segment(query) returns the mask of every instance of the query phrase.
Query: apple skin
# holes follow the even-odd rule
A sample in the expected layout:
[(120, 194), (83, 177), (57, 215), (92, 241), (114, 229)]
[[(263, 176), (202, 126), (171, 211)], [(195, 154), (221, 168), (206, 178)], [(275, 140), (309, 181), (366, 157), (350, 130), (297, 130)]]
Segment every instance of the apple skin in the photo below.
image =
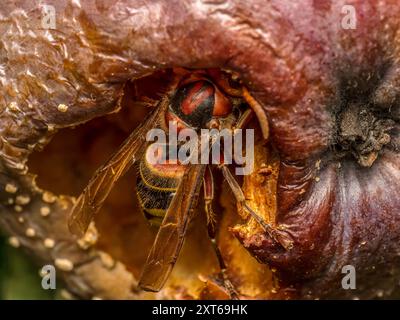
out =
[[(353, 100), (390, 109), (394, 118), (399, 118), (400, 7), (396, 0), (322, 1), (267, 1), (261, 0), (200, 2), (196, 1), (111, 1), (100, 0), (83, 2), (47, 1), (55, 7), (57, 18), (56, 30), (45, 30), (41, 27), (43, 13), (37, 2), (17, 1), (2, 5), (0, 12), (0, 63), (1, 147), (1, 186), (11, 182), (29, 194), (37, 192), (31, 179), (27, 179), (24, 164), (32, 150), (43, 147), (56, 129), (73, 126), (116, 110), (125, 82), (151, 73), (159, 69), (180, 66), (194, 68), (219, 67), (236, 71), (265, 109), (271, 125), (271, 142), (279, 153), (281, 161), (277, 195), (278, 207), (276, 222), (293, 239), (293, 249), (284, 250), (263, 233), (247, 236), (237, 231), (236, 236), (257, 259), (278, 269), (283, 283), (296, 286), (300, 298), (331, 297), (352, 297), (365, 298), (398, 296), (400, 241), (400, 161), (397, 146), (400, 139), (398, 121), (391, 133), (392, 148), (384, 148), (371, 168), (362, 168), (351, 158), (335, 159), (333, 147), (337, 142), (338, 116)], [(342, 267), (349, 264), (355, 266), (357, 273), (357, 290), (342, 290)], [(345, 14), (341, 12), (344, 5), (354, 5), (358, 24), (355, 29), (344, 29), (341, 23)], [(6, 204), (8, 193), (1, 192), (3, 229), (10, 231), (9, 208)], [(41, 206), (43, 199), (33, 196), (35, 206)], [(68, 112), (59, 112), (59, 105), (68, 105)]]

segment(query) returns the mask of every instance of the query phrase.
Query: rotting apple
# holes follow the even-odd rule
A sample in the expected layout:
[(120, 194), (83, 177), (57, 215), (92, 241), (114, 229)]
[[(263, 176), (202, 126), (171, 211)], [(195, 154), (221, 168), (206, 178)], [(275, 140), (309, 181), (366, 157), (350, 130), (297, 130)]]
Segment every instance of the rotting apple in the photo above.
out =
[[(31, 175), (27, 173), (26, 161), (33, 151), (44, 147), (54, 133), (118, 110), (118, 101), (128, 80), (141, 78), (158, 70), (178, 66), (194, 68), (217, 67), (236, 71), (265, 109), (271, 125), (272, 165), (265, 151), (266, 167), (278, 164), (275, 184), (265, 186), (265, 197), (253, 197), (254, 206), (264, 207), (276, 198), (276, 202), (265, 215), (274, 221), (292, 237), (295, 246), (287, 252), (278, 247), (264, 234), (250, 224), (234, 228), (235, 235), (258, 260), (277, 269), (276, 277), (280, 282), (280, 292), (292, 292), (290, 296), (306, 298), (341, 297), (398, 297), (400, 241), (399, 164), (400, 7), (395, 0), (375, 1), (244, 1), (124, 1), (99, 1), (93, 2), (49, 1), (58, 17), (56, 30), (44, 30), (41, 25), (43, 14), (38, 3), (24, 1), (4, 4), (0, 10), (0, 76), (1, 134), (0, 193), (1, 207), (0, 224), (4, 230), (18, 239), (18, 244), (32, 250), (41, 261), (58, 261), (70, 289), (81, 297), (136, 297), (138, 293), (132, 293), (134, 278), (119, 264), (111, 269), (79, 248), (66, 229), (65, 219), (72, 202), (70, 197), (54, 196), (37, 188)], [(340, 285), (341, 267), (348, 264), (355, 265), (357, 272), (357, 290), (343, 290)], [(357, 17), (356, 29), (343, 29), (341, 9), (345, 4), (354, 6)], [(244, 182), (248, 193), (253, 193), (252, 184), (262, 178), (253, 175)], [(44, 248), (45, 238), (58, 239), (55, 248)], [(105, 283), (120, 280), (120, 289), (113, 289)], [(66, 258), (80, 268), (66, 268)], [(47, 220), (40, 218), (51, 212)], [(34, 237), (28, 229), (36, 229)]]

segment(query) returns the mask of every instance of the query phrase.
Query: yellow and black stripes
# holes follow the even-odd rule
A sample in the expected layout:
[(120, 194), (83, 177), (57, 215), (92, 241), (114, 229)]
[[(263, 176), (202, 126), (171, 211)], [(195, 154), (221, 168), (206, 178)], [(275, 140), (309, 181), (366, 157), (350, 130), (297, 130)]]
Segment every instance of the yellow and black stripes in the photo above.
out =
[(177, 164), (154, 165), (148, 162), (145, 154), (143, 161), (140, 162), (138, 167), (137, 184), (137, 195), (144, 214), (147, 220), (153, 225), (159, 226), (161, 223), (166, 212), (177, 189), (180, 181), (185, 169), (185, 166)]

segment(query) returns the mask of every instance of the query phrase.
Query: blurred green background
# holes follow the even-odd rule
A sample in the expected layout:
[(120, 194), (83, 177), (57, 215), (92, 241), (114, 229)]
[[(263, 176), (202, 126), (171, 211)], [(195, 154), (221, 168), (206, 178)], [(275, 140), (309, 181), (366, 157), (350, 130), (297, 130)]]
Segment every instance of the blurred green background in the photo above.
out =
[(0, 300), (29, 299), (55, 299), (57, 295), (57, 290), (44, 290), (41, 285), (41, 278), (39, 274), (39, 267), (33, 264), (27, 256), (23, 254), (22, 250), (16, 249), (12, 247), (8, 244), (7, 238), (0, 234)]

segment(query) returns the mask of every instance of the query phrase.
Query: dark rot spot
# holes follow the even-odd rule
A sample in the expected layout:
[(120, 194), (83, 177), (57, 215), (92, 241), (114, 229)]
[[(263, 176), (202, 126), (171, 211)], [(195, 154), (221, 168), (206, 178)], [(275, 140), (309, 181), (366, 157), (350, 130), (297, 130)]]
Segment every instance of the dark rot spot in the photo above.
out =
[(373, 106), (361, 104), (349, 104), (339, 116), (338, 121), (338, 141), (336, 147), (336, 152), (339, 157), (352, 156), (356, 159), (359, 165), (363, 167), (370, 167), (374, 163), (382, 149), (391, 142), (391, 132), (395, 127), (396, 122), (390, 118), (390, 115), (383, 112), (374, 112)]

